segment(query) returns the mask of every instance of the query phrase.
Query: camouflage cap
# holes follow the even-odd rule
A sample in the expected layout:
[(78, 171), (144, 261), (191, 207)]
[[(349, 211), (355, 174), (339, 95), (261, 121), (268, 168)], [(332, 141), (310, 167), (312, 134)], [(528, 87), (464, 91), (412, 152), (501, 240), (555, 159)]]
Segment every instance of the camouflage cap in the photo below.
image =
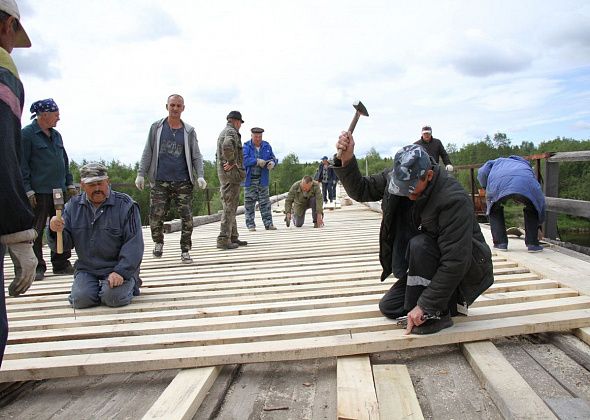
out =
[(420, 145), (413, 144), (404, 147), (395, 154), (394, 161), (394, 166), (389, 185), (389, 192), (396, 195), (403, 196), (409, 196), (414, 190), (419, 180), (432, 166), (429, 156), (425, 150)]
[(101, 181), (109, 178), (108, 177), (107, 168), (103, 165), (96, 162), (92, 162), (85, 165), (80, 168), (80, 176), (81, 182), (86, 184)]

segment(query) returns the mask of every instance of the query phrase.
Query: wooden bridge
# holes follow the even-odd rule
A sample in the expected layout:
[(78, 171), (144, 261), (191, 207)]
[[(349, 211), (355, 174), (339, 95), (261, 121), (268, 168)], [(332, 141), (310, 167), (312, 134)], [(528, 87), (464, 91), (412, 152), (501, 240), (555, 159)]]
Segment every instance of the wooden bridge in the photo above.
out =
[[(249, 246), (226, 252), (214, 248), (219, 223), (200, 226), (193, 231), (193, 265), (180, 265), (179, 233), (166, 234), (163, 259), (153, 259), (149, 229), (144, 230), (146, 252), (142, 266), (143, 293), (123, 309), (101, 307), (72, 311), (67, 302), (72, 277), (48, 275), (20, 298), (7, 298), (10, 328), (9, 343), (0, 373), (0, 418), (152, 418), (295, 419), (338, 418), (346, 419), (433, 418), (568, 418), (572, 413), (590, 418), (590, 350), (580, 339), (590, 343), (590, 261), (573, 253), (565, 254), (553, 246), (538, 254), (528, 254), (522, 240), (511, 239), (509, 252), (494, 256), (495, 284), (471, 306), (469, 316), (455, 318), (455, 326), (430, 336), (408, 335), (378, 312), (378, 301), (395, 279), (379, 283), (378, 234), (381, 216), (359, 203), (326, 213), (324, 229), (284, 227), (280, 213), (275, 214), (276, 231), (247, 232), (242, 217), (238, 222)], [(12, 268), (9, 257), (5, 261), (5, 278), (9, 284)], [(512, 355), (514, 349), (527, 351), (528, 359)], [(576, 374), (562, 376), (565, 365)], [(489, 229), (483, 228), (490, 244)]]

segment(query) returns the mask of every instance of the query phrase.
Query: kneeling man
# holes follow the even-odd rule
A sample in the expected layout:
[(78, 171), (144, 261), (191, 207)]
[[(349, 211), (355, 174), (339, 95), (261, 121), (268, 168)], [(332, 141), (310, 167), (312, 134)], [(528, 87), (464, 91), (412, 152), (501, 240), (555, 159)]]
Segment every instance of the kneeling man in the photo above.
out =
[[(85, 308), (103, 304), (111, 307), (128, 306), (134, 295), (138, 296), (140, 283), (139, 270), (144, 250), (139, 207), (128, 195), (111, 190), (106, 167), (98, 163), (90, 163), (80, 168), (81, 188), (83, 193), (74, 197), (66, 204), (62, 219), (53, 216), (50, 221), (50, 229), (55, 232), (63, 232), (64, 250), (75, 248), (78, 258), (75, 264), (75, 273), (69, 301), (74, 308)], [(55, 247), (55, 235), (51, 235), (50, 246)]]

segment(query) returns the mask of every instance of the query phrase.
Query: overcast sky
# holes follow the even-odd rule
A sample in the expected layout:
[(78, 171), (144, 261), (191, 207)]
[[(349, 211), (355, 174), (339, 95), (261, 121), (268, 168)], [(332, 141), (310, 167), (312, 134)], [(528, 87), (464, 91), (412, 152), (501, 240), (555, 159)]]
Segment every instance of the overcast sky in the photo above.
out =
[(35, 100), (53, 97), (60, 107), (61, 119), (58, 125), (71, 160), (115, 159), (132, 164), (140, 158), (151, 122), (167, 115), (165, 105), (168, 94), (179, 93), (185, 97), (184, 120), (195, 127), (204, 159), (214, 160), (217, 139), (229, 110), (241, 110), (245, 123), (241, 130), (244, 142), (250, 138), (250, 127), (261, 126), (279, 159), (294, 151), (302, 161), (314, 161), (333, 153), (338, 134), (347, 128), (354, 113), (352, 102), (361, 99), (371, 116), (360, 120), (354, 133), (359, 157), (373, 147), (385, 157), (419, 138), (421, 125), (432, 124), (434, 137), (460, 146), (503, 131), (513, 142), (550, 140), (557, 136), (590, 139), (590, 3), (586, 1), (455, 1), (297, 0), (206, 1), (108, 0), (18, 0), (22, 20), (34, 47), (13, 52), (27, 94), (22, 125), (30, 123), (28, 109)]

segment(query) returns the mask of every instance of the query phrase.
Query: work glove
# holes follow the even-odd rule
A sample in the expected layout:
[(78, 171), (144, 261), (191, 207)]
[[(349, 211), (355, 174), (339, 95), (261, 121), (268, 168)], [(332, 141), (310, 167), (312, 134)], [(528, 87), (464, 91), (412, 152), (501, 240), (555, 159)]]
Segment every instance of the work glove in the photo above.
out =
[(445, 168), (447, 172), (453, 172), (454, 169), (452, 165), (451, 164), (447, 164)]
[(257, 165), (262, 168), (266, 165), (266, 161), (262, 159), (258, 158), (257, 161)]
[(272, 170), (275, 166), (274, 160), (273, 162), (272, 160), (267, 164), (267, 168), (270, 170)]
[(141, 191), (144, 189), (145, 185), (145, 180), (143, 176), (139, 175), (136, 178), (135, 183), (136, 187)]
[(15, 278), (9, 286), (9, 296), (17, 296), (26, 292), (34, 280), (38, 261), (33, 251), (33, 242), (37, 236), (35, 228), (10, 234), (4, 235), (0, 237), (0, 242), (8, 247), (11, 255), (15, 260)]
[(28, 199), (32, 208), (36, 208), (37, 204), (36, 196), (34, 192), (32, 194), (28, 195)]
[(207, 183), (203, 177), (199, 177), (197, 180), (197, 183), (200, 189), (205, 189), (207, 187)]
[(68, 186), (67, 190), (67, 194), (68, 198), (71, 198), (77, 195), (78, 194), (77, 189), (73, 186)]

